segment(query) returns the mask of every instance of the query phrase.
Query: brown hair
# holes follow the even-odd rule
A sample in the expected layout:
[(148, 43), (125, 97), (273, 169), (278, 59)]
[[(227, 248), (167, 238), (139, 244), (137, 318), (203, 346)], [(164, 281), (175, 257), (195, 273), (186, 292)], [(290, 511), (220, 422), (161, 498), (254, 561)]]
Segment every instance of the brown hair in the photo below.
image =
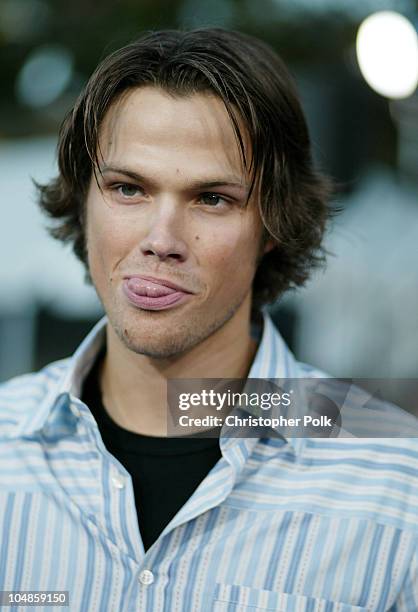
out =
[[(85, 265), (89, 279), (85, 242), (84, 205), (93, 170), (98, 163), (98, 133), (106, 112), (124, 91), (145, 85), (155, 85), (175, 95), (189, 95), (195, 92), (210, 91), (221, 98), (232, 121), (244, 161), (252, 176), (252, 189), (257, 179), (260, 196), (259, 207), (265, 228), (264, 239), (275, 238), (275, 248), (261, 258), (253, 283), (253, 308), (255, 312), (265, 303), (271, 302), (287, 289), (303, 285), (312, 269), (324, 261), (324, 251), (321, 244), (329, 213), (330, 182), (314, 170), (307, 126), (293, 82), (283, 62), (273, 50), (261, 41), (241, 33), (219, 29), (201, 29), (184, 32), (168, 30), (150, 33), (110, 55), (97, 67), (73, 108), (66, 117), (61, 127), (58, 145), (58, 176), (47, 185), (38, 185), (40, 207), (59, 223), (49, 230), (56, 239), (72, 243), (75, 254)], [(239, 119), (243, 122), (251, 143), (251, 160), (246, 160)]]

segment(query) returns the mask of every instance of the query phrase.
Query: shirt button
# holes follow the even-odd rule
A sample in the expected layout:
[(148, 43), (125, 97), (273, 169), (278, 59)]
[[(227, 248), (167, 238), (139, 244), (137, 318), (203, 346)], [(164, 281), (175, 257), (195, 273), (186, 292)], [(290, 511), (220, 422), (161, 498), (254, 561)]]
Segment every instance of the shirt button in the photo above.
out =
[(124, 479), (120, 476), (112, 476), (111, 481), (114, 487), (118, 489), (123, 489), (125, 485)]
[(145, 569), (140, 573), (139, 577), (139, 581), (144, 585), (149, 585), (153, 583), (154, 581), (154, 576), (152, 572), (152, 571)]

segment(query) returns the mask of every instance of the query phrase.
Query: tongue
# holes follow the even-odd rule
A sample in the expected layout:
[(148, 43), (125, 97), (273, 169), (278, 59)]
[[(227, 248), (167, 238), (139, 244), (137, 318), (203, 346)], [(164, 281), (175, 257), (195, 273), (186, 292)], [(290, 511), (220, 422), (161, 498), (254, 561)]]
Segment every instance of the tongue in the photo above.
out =
[(137, 278), (130, 278), (127, 284), (129, 289), (136, 294), (142, 296), (153, 297), (155, 298), (164, 296), (178, 292), (176, 290), (148, 280)]

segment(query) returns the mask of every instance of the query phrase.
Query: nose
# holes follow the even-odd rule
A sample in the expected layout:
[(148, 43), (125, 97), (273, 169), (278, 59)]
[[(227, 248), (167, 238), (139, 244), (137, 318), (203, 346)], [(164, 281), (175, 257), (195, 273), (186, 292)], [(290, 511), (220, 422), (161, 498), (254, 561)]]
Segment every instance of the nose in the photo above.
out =
[(145, 236), (141, 241), (140, 246), (142, 254), (147, 257), (154, 257), (161, 261), (177, 261), (181, 262), (187, 260), (187, 246), (182, 234), (184, 226), (184, 219), (181, 211), (177, 205), (171, 201), (165, 201), (159, 205), (155, 203), (152, 217)]

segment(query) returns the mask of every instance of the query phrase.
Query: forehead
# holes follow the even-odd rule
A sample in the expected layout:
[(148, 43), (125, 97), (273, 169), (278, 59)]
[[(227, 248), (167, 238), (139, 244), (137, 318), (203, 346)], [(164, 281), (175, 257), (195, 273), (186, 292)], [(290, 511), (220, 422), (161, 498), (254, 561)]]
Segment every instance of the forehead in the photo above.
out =
[[(232, 122), (221, 99), (211, 93), (194, 93), (190, 95), (174, 96), (159, 88), (146, 86), (127, 91), (111, 106), (104, 119), (100, 132), (100, 152), (106, 163), (116, 161), (150, 163), (162, 162), (165, 168), (169, 165), (177, 165), (179, 171), (195, 172), (202, 168), (216, 172), (237, 173), (244, 178), (246, 172)], [(248, 138), (244, 127), (240, 125), (245, 147), (248, 151)]]

